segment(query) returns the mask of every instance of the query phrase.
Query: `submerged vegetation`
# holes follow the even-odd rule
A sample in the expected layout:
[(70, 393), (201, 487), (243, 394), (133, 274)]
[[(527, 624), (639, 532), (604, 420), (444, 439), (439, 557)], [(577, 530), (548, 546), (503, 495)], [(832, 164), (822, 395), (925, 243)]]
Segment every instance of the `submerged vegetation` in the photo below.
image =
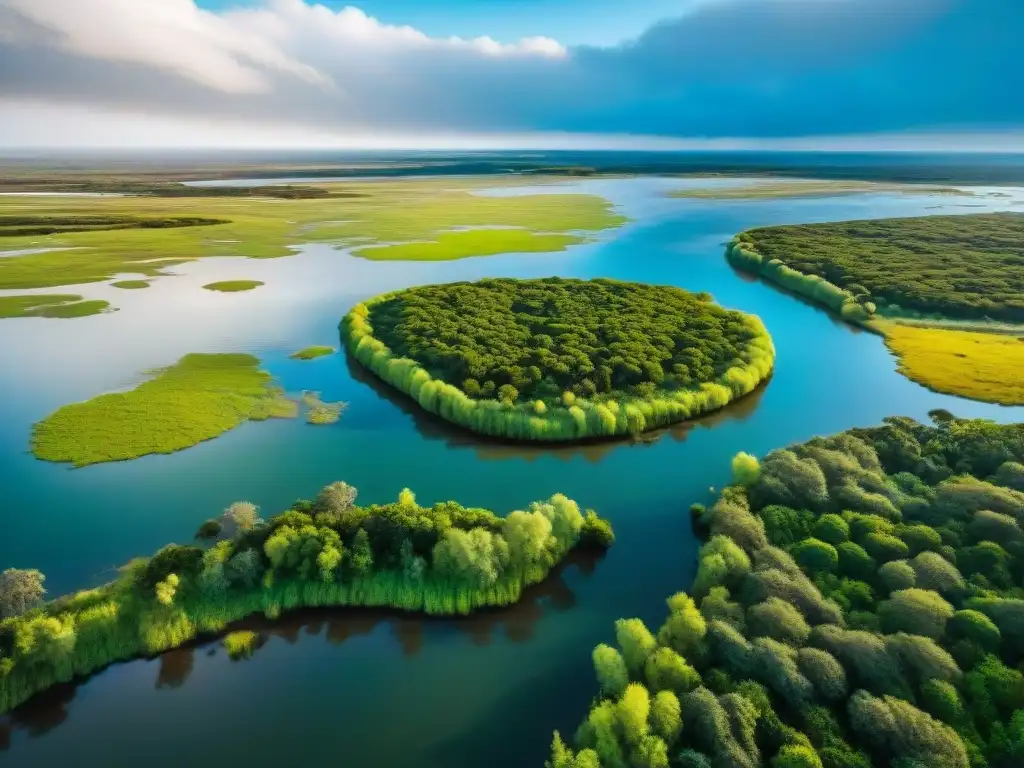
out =
[(101, 313), (109, 308), (109, 302), (102, 300), (83, 300), (83, 296), (72, 294), (33, 294), (29, 295), (0, 296), (0, 319), (22, 317), (62, 318), (67, 319), (87, 316)]
[(339, 421), (342, 413), (347, 407), (347, 402), (323, 402), (317, 392), (308, 391), (303, 393), (301, 400), (306, 407), (306, 422), (315, 425), (326, 425), (333, 424)]
[[(113, 583), (41, 604), (41, 576), (13, 579), (0, 575), (0, 606), (12, 606), (0, 623), (0, 711), (6, 712), (45, 688), (97, 670), (113, 662), (157, 653), (182, 645), (199, 636), (221, 633), (232, 623), (257, 612), (274, 619), (283, 612), (307, 606), (380, 606), (439, 615), (465, 614), (483, 607), (508, 605), (518, 601), (524, 588), (541, 580), (576, 545), (603, 547), (611, 543), (611, 527), (593, 512), (582, 513), (576, 503), (559, 494), (502, 518), (485, 509), (466, 508), (452, 501), (421, 507), (410, 490), (404, 489), (395, 503), (356, 507), (356, 489), (340, 482), (325, 487), (313, 501), (297, 501), (289, 510), (264, 522), (253, 505), (241, 501), (228, 508), (220, 520), (210, 521), (199, 530), (208, 547), (170, 544), (151, 557), (131, 561)], [(233, 658), (251, 653), (258, 639), (253, 633), (233, 632), (223, 642)], [(12, 584), (22, 590), (13, 600), (7, 597)]]
[(237, 292), (248, 291), (264, 285), (263, 281), (251, 280), (230, 280), (228, 281), (221, 281), (207, 284), (202, 286), (204, 289), (219, 292)]
[(556, 732), (549, 768), (708, 768), (712, 766), (794, 768), (924, 768), (1011, 768), (1024, 762), (1024, 426), (948, 417), (929, 427), (905, 418), (889, 418), (881, 427), (853, 430), (769, 453), (761, 462), (742, 453), (733, 463), (734, 481), (708, 510), (697, 507), (698, 523), (707, 536), (691, 592), (668, 598), (669, 617), (655, 633), (639, 619), (622, 619), (615, 624), (616, 647), (602, 643), (592, 652), (600, 693), (569, 747)]
[[(499, 185), (499, 180), (380, 180), (316, 185), (325, 195), (285, 200), (283, 192), (265, 197), (257, 187), (241, 196), (174, 196), (132, 195), (100, 197), (0, 197), (0, 219), (49, 217), (61, 221), (107, 219), (219, 220), (224, 222), (159, 229), (145, 228), (94, 229), (5, 237), (5, 248), (37, 251), (0, 259), (0, 289), (24, 289), (105, 281), (130, 272), (148, 277), (162, 275), (167, 267), (206, 256), (281, 257), (293, 253), (296, 243), (324, 242), (339, 246), (363, 247), (374, 244), (413, 244), (359, 252), (365, 258), (424, 258), (423, 253), (446, 253), (445, 258), (480, 255), (501, 249), (559, 250), (589, 233), (621, 225), (627, 219), (614, 213), (609, 202), (596, 196), (576, 194), (540, 194), (505, 196), (472, 195), (473, 189)], [(478, 231), (451, 232), (458, 227), (483, 228)], [(58, 248), (87, 250), (45, 250)]]
[[(727, 258), (735, 267), (755, 274), (834, 311), (847, 321), (884, 335), (888, 346), (900, 359), (899, 370), (913, 380), (942, 392), (1009, 405), (1022, 403), (1019, 383), (1023, 342), (1011, 334), (1024, 338), (1024, 248), (1019, 244), (1024, 231), (1024, 214), (1009, 213), (893, 219), (760, 228), (738, 234), (728, 245)], [(957, 323), (970, 323), (970, 329), (955, 330)]]
[(305, 360), (309, 360), (334, 354), (336, 350), (334, 347), (322, 345), (313, 345), (294, 352), (289, 357), (292, 359)]
[(382, 379), (414, 398), (423, 408), (459, 425), (486, 434), (526, 440), (567, 440), (638, 433), (717, 409), (754, 390), (771, 372), (775, 354), (771, 341), (759, 318), (717, 307), (706, 294), (695, 295), (678, 288), (614, 281), (549, 278), (533, 280), (496, 279), (413, 288), (380, 296), (354, 308), (342, 321), (342, 335), (353, 356)]
[(271, 375), (259, 369), (259, 359), (247, 354), (197, 354), (188, 354), (172, 366), (150, 372), (154, 377), (127, 392), (105, 394), (84, 402), (63, 406), (33, 427), (32, 450), (37, 458), (82, 466), (102, 462), (133, 459), (147, 454), (176, 452), (216, 437), (248, 420), (293, 416), (296, 406), (273, 387)]

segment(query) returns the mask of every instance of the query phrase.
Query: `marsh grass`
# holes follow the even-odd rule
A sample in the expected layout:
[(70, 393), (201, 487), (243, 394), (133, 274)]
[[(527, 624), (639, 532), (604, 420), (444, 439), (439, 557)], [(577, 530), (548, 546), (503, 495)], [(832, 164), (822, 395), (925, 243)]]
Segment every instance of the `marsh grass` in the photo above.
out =
[(0, 296), (0, 318), (35, 317), (68, 319), (98, 314), (110, 308), (109, 302), (102, 300), (83, 300), (80, 295), (66, 294), (37, 294), (21, 296)]
[(148, 288), (150, 284), (148, 280), (125, 280), (121, 281), (112, 282), (110, 286), (122, 289), (141, 289)]
[(895, 354), (899, 362), (898, 369), (905, 376), (935, 391), (1003, 405), (1024, 405), (1024, 336), (920, 327), (894, 323), (883, 323), (886, 346)]
[[(508, 227), (559, 234), (564, 244), (569, 233), (592, 232), (621, 225), (627, 219), (614, 213), (610, 202), (592, 195), (552, 194), (494, 197), (470, 194), (473, 189), (500, 185), (493, 180), (382, 180), (316, 185), (329, 191), (338, 189), (358, 196), (292, 200), (263, 197), (166, 198), (146, 196), (100, 197), (0, 197), (0, 215), (90, 216), (103, 215), (166, 217), (183, 216), (223, 219), (228, 223), (164, 229), (120, 229), (5, 238), (5, 248), (88, 248), (88, 253), (54, 251), (0, 259), (0, 289), (37, 288), (108, 280), (119, 274), (132, 273), (153, 278), (176, 264), (207, 256), (281, 257), (293, 253), (297, 242), (328, 242), (339, 246), (436, 240), (440, 234), (459, 226)], [(495, 248), (494, 236), (461, 237), (452, 239), (464, 251), (472, 241)]]
[(439, 261), (509, 253), (528, 253), (564, 251), (570, 246), (586, 242), (582, 237), (563, 234), (541, 234), (519, 229), (484, 229), (439, 233), (433, 242), (416, 242), (364, 247), (352, 250), (354, 255), (371, 260)]
[(82, 466), (102, 462), (134, 459), (147, 454), (176, 452), (215, 437), (248, 420), (295, 415), (284, 407), (282, 394), (271, 386), (271, 375), (259, 369), (259, 359), (247, 354), (188, 354), (172, 366), (152, 372), (153, 378), (126, 392), (105, 394), (84, 402), (64, 406), (33, 426), (31, 446), (36, 458)]
[(231, 280), (229, 281), (221, 281), (207, 284), (202, 286), (206, 290), (221, 292), (240, 292), (252, 290), (263, 285), (263, 281), (251, 280)]
[(342, 413), (347, 407), (347, 402), (325, 402), (320, 399), (319, 392), (305, 391), (301, 398), (301, 403), (307, 407), (306, 418), (307, 423), (315, 425), (326, 425), (333, 424), (339, 421)]
[(335, 347), (320, 345), (313, 345), (297, 351), (288, 356), (292, 359), (303, 360), (310, 360), (334, 354), (336, 351)]

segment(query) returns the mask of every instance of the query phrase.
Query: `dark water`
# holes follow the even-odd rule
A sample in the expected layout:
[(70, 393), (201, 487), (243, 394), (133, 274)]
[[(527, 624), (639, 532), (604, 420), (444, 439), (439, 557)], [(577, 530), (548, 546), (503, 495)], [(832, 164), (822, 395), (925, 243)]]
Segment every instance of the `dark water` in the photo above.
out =
[[(619, 541), (601, 562), (572, 562), (513, 609), (460, 620), (425, 620), (376, 612), (310, 612), (265, 629), (265, 643), (250, 661), (231, 663), (214, 643), (108, 669), (82, 685), (58, 688), (17, 712), (8, 722), (0, 763), (21, 766), (75, 764), (126, 766), (290, 765), (313, 761), (352, 766), (516, 768), (541, 764), (552, 728), (572, 731), (594, 690), (588, 651), (610, 635), (614, 618), (636, 615), (657, 625), (665, 597), (691, 583), (696, 546), (685, 510), (727, 480), (729, 458), (740, 449), (761, 454), (776, 446), (902, 414), (924, 419), (930, 408), (1019, 422), (1024, 412), (934, 394), (901, 377), (880, 339), (841, 324), (820, 310), (734, 272), (723, 258), (723, 243), (738, 230), (762, 224), (1012, 208), (1013, 198), (878, 195), (753, 202), (667, 200), (661, 194), (678, 181), (583, 181), (578, 187), (606, 194), (638, 221), (602, 241), (560, 254), (512, 255), (435, 264), (367, 262), (315, 244), (292, 258), (262, 261), (217, 258), (182, 267), (144, 292), (84, 286), (86, 297), (110, 297), (122, 311), (73, 321), (7, 320), (0, 327), (0, 357), (7, 372), (0, 380), (0, 486), (3, 490), (0, 566), (40, 567), (54, 593), (109, 579), (112, 566), (173, 540), (186, 541), (199, 523), (236, 499), (251, 499), (268, 514), (338, 478), (355, 484), (365, 501), (387, 500), (409, 485), (423, 503), (450, 498), (504, 512), (560, 490), (614, 522)], [(398, 286), (491, 276), (552, 275), (641, 280), (709, 291), (724, 305), (760, 314), (778, 347), (776, 374), (764, 389), (716, 416), (665, 432), (649, 444), (614, 443), (563, 449), (501, 446), (454, 432), (352, 370), (343, 354), (306, 363), (286, 359), (289, 353), (308, 344), (337, 344), (337, 320), (355, 301)], [(314, 389), (351, 405), (339, 424), (324, 428), (286, 421), (250, 424), (182, 453), (76, 470), (36, 461), (25, 452), (30, 424), (61, 404), (130, 385), (145, 371), (192, 351), (252, 351), (291, 390)], [(234, 277), (265, 280), (267, 285), (250, 293), (218, 294), (200, 290), (202, 283)]]

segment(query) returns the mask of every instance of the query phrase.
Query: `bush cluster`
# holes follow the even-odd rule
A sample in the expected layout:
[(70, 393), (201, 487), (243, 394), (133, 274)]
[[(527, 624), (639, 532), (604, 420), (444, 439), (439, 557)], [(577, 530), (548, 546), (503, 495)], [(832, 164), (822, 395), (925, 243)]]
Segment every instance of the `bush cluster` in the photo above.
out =
[(725, 489), (714, 505), (696, 512), (709, 537), (701, 550), (692, 596), (681, 592), (668, 599), (669, 616), (656, 632), (636, 618), (616, 623), (616, 644), (600, 644), (592, 655), (601, 693), (569, 746), (556, 732), (548, 768), (661, 768), (689, 766), (851, 768), (890, 765), (899, 768), (1010, 768), (1024, 764), (1024, 493), (1017, 482), (1024, 449), (1024, 426), (944, 417), (931, 427), (904, 418), (771, 452), (756, 464), (743, 454), (734, 463), (736, 484)]
[[(195, 536), (204, 546), (169, 544), (151, 557), (133, 560), (113, 583), (41, 604), (43, 576), (36, 571), (5, 570), (0, 579), (0, 711), (7, 711), (46, 687), (96, 670), (115, 661), (165, 651), (203, 634), (222, 633), (230, 623), (259, 611), (274, 619), (284, 610), (322, 606), (382, 606), (445, 615), (464, 614), (485, 606), (503, 606), (517, 601), (526, 586), (540, 581), (576, 545), (606, 547), (614, 538), (609, 523), (560, 494), (502, 518), (489, 511), (447, 502), (421, 507), (407, 488), (393, 504), (357, 506), (355, 489), (341, 482), (326, 486), (313, 501), (295, 501), (291, 509), (264, 522), (255, 506), (246, 502), (233, 503), (220, 518), (205, 522)], [(253, 651), (258, 640), (249, 632), (227, 634), (224, 645), (233, 657), (243, 657)]]

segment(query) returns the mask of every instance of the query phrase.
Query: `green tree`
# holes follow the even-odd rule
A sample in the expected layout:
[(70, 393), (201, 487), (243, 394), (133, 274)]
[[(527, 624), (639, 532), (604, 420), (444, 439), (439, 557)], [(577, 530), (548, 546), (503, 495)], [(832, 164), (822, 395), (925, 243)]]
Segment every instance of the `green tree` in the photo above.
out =
[(46, 577), (39, 570), (9, 568), (0, 573), (0, 619), (8, 618), (21, 615), (41, 602), (46, 592), (43, 586)]
[(670, 690), (680, 695), (700, 685), (701, 679), (699, 673), (685, 661), (683, 657), (669, 647), (662, 646), (657, 648), (646, 660), (644, 674), (649, 686), (653, 691)]
[(667, 599), (669, 614), (665, 622), (659, 630), (657, 638), (659, 643), (670, 647), (685, 657), (690, 656), (698, 651), (706, 631), (706, 623), (704, 617), (691, 597), (685, 593), (680, 592)]
[(675, 693), (667, 690), (660, 690), (655, 696), (651, 704), (649, 720), (654, 733), (661, 738), (668, 744), (673, 744), (682, 727), (681, 712), (681, 706), (678, 698)]
[(742, 486), (749, 486), (756, 482), (760, 474), (760, 464), (757, 458), (749, 453), (739, 452), (732, 458), (732, 472), (733, 482)]
[(881, 603), (878, 611), (883, 631), (888, 633), (905, 632), (935, 639), (941, 638), (945, 632), (946, 622), (953, 616), (954, 610), (952, 606), (934, 591), (910, 588), (892, 593), (890, 599)]
[(797, 563), (803, 568), (813, 574), (824, 573), (831, 573), (837, 570), (839, 562), (839, 557), (835, 547), (825, 542), (815, 538), (808, 538), (795, 545), (792, 550), (792, 554)]
[(373, 567), (374, 561), (373, 553), (368, 536), (365, 529), (360, 528), (356, 534), (350, 552), (348, 559), (349, 566), (356, 575), (364, 575), (369, 573)]
[(849, 525), (840, 515), (834, 514), (827, 514), (820, 517), (815, 524), (813, 530), (814, 537), (820, 540), (835, 546), (839, 545), (848, 540), (850, 536), (850, 530)]
[(782, 747), (772, 761), (772, 768), (822, 768), (822, 761), (816, 752), (810, 746), (798, 744), (789, 744)]
[(651, 703), (649, 694), (646, 688), (638, 683), (629, 683), (616, 706), (616, 718), (626, 743), (637, 745), (648, 732), (648, 720), (651, 709)]
[(637, 618), (631, 619), (620, 619), (615, 622), (616, 637), (619, 646), (622, 650), (622, 656), (631, 675), (638, 676), (644, 668), (647, 659), (657, 646), (657, 642), (642, 620)]
[(612, 696), (617, 697), (621, 695), (629, 682), (629, 678), (625, 663), (620, 653), (615, 648), (603, 643), (595, 647), (592, 657), (598, 681), (603, 691)]

